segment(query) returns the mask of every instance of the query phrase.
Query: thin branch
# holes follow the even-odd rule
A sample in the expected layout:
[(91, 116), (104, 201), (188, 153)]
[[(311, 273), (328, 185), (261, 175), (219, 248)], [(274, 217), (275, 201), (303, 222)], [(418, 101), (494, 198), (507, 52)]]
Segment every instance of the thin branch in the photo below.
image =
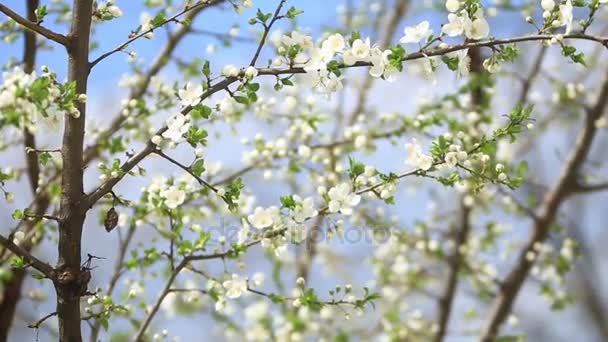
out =
[(585, 193), (601, 191), (608, 190), (608, 182), (604, 183), (590, 184), (577, 183), (574, 188), (573, 191), (575, 193)]
[(57, 315), (57, 312), (53, 312), (43, 317), (34, 323), (28, 325), (28, 328), (37, 329), (39, 329), (42, 323), (48, 319)]
[(459, 226), (456, 233), (455, 242), (453, 252), (448, 258), (449, 270), (448, 281), (444, 291), (440, 297), (438, 302), (439, 310), (439, 319), (438, 324), (439, 328), (435, 336), (434, 341), (439, 342), (443, 341), (446, 334), (454, 300), (456, 295), (456, 291), (458, 280), (458, 275), (463, 264), (467, 264), (463, 260), (463, 256), (461, 252), (461, 248), (466, 245), (471, 226), (470, 218), (471, 216), (471, 209), (464, 205), (461, 199), (461, 216)]
[(208, 36), (224, 41), (235, 41), (247, 43), (258, 43), (257, 39), (244, 37), (234, 36), (229, 34), (211, 31), (203, 29), (193, 28), (188, 29), (192, 34)]
[(264, 31), (262, 37), (253, 57), (249, 65), (254, 67), (255, 65), (263, 47), (264, 47), (268, 34), (275, 22), (281, 18), (280, 12), (286, 0), (281, 0), (274, 13), (273, 17), (268, 25), (262, 23), (264, 26)]
[(596, 103), (587, 114), (585, 122), (569, 158), (563, 167), (560, 177), (551, 191), (547, 193), (538, 211), (538, 219), (533, 223), (531, 235), (519, 255), (515, 264), (505, 279), (497, 297), (494, 301), (492, 309), (482, 333), (480, 340), (485, 342), (494, 341), (498, 335), (500, 327), (510, 313), (516, 298), (532, 267), (534, 260), (530, 260), (526, 255), (530, 252), (534, 252), (534, 246), (546, 239), (560, 207), (576, 187), (576, 179), (578, 171), (583, 164), (587, 157), (597, 131), (595, 122), (604, 112), (608, 104), (608, 76), (603, 85)]
[(48, 278), (53, 280), (54, 274), (54, 270), (52, 266), (42, 261), (34, 256), (23, 248), (13, 243), (12, 241), (1, 235), (0, 236), (0, 244), (18, 256), (23, 258), (29, 264)]
[[(447, 54), (456, 51), (477, 47), (488, 47), (519, 42), (549, 40), (555, 37), (554, 35), (531, 35), (505, 39), (496, 39), (487, 41), (467, 43), (446, 48), (429, 51), (412, 53), (403, 58), (403, 61), (414, 60)], [(127, 174), (144, 159), (156, 150), (156, 145), (149, 139), (146, 146), (121, 166), (122, 173), (116, 177), (111, 178), (107, 180), (87, 196), (87, 200), (83, 202), (88, 206), (94, 205), (97, 201), (107, 193)], [(200, 99), (201, 102), (217, 92), (224, 90), (244, 76), (244, 70), (236, 77), (227, 77), (218, 82), (205, 91)], [(258, 75), (271, 75), (275, 76), (285, 74), (299, 74), (306, 73), (303, 67), (294, 67), (290, 68), (262, 68), (258, 69)], [(579, 39), (599, 42), (603, 44), (608, 44), (608, 38), (603, 38), (585, 35), (565, 35), (562, 39)], [(347, 68), (372, 66), (370, 62), (359, 62), (350, 66), (340, 65), (339, 67), (343, 69)], [(184, 115), (188, 114), (193, 108), (193, 106), (187, 106), (182, 109), (180, 113)], [(159, 136), (168, 129), (165, 125), (154, 134)]]
[(105, 53), (101, 55), (94, 60), (88, 65), (91, 69), (100, 62), (106, 58), (126, 48), (128, 45), (144, 36), (149, 33), (153, 32), (154, 30), (163, 26), (171, 22), (178, 22), (177, 18), (188, 12), (206, 7), (220, 1), (216, 0), (206, 0), (190, 6), (185, 6), (183, 10), (180, 11), (171, 17), (167, 19), (158, 25), (150, 29), (141, 32), (129, 38), (129, 39), (112, 50)]
[(171, 163), (177, 166), (188, 173), (193, 177), (199, 182), (199, 184), (203, 185), (212, 191), (216, 193), (218, 192), (218, 189), (214, 186), (197, 175), (191, 170), (191, 168), (186, 166), (159, 150), (155, 150), (154, 153), (165, 159)]
[(33, 31), (45, 37), (62, 45), (67, 47), (69, 43), (69, 39), (63, 35), (46, 28), (35, 22), (33, 22), (21, 16), (6, 6), (0, 3), (0, 11), (13, 20), (24, 27)]

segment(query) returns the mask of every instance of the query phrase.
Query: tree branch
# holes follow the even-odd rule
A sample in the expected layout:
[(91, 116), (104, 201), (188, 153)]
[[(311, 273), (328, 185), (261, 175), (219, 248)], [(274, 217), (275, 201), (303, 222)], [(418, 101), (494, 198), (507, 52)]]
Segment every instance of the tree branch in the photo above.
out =
[(54, 279), (54, 272), (53, 267), (37, 258), (25, 249), (13, 243), (12, 241), (1, 235), (0, 236), (0, 244), (12, 252), (16, 255), (23, 258), (29, 264), (34, 268), (50, 279)]
[[(488, 47), (519, 42), (549, 40), (555, 37), (554, 35), (530, 35), (506, 39), (496, 39), (488, 41), (467, 43), (442, 49), (437, 49), (429, 51), (421, 51), (407, 55), (402, 61), (406, 61), (443, 55), (456, 51), (479, 47)], [(106, 194), (131, 170), (156, 149), (156, 146), (149, 140), (144, 148), (121, 166), (122, 174), (107, 180), (87, 196), (87, 200), (84, 202), (89, 207)], [(212, 95), (227, 88), (232, 84), (244, 76), (244, 71), (240, 72), (239, 77), (227, 77), (213, 85), (203, 93), (200, 100), (203, 101)], [(303, 67), (293, 67), (291, 68), (258, 68), (258, 75), (270, 75), (274, 76), (286, 74), (301, 74), (306, 73)], [(585, 35), (566, 35), (562, 39), (578, 39), (594, 41), (608, 44), (608, 38), (603, 38)], [(342, 69), (357, 67), (366, 67), (371, 66), (371, 62), (359, 62), (350, 66), (340, 65)], [(180, 113), (184, 115), (188, 114), (194, 107), (188, 106), (182, 109)], [(168, 127), (164, 126), (155, 133), (155, 135), (160, 135), (166, 131)]]
[(101, 55), (94, 60), (88, 65), (91, 69), (100, 62), (106, 58), (122, 50), (128, 46), (128, 45), (146, 35), (147, 34), (152, 32), (156, 29), (163, 26), (168, 23), (173, 22), (177, 22), (177, 18), (188, 12), (206, 7), (222, 1), (224, 0), (205, 0), (190, 6), (186, 6), (185, 8), (166, 20), (161, 23), (157, 26), (145, 31), (143, 31), (136, 35), (132, 37), (112, 50), (105, 53)]
[(470, 208), (466, 207), (461, 199), (461, 214), (459, 226), (456, 232), (455, 241), (453, 252), (448, 258), (449, 270), (448, 281), (444, 291), (438, 301), (439, 311), (439, 317), (438, 324), (439, 328), (435, 336), (434, 341), (439, 342), (443, 341), (446, 334), (453, 303), (456, 295), (456, 291), (458, 280), (458, 275), (461, 268), (467, 262), (463, 262), (463, 257), (461, 253), (461, 247), (466, 245), (471, 226), (470, 221), (471, 212)]
[(13, 20), (19, 24), (30, 30), (35, 32), (45, 37), (62, 45), (67, 47), (68, 43), (68, 38), (63, 35), (50, 30), (42, 26), (37, 23), (27, 19), (21, 16), (6, 6), (0, 3), (0, 11)]
[(494, 301), (493, 306), (480, 340), (486, 342), (494, 341), (497, 337), (500, 327), (510, 313), (514, 302), (535, 261), (527, 258), (527, 254), (534, 251), (534, 246), (546, 239), (560, 207), (576, 186), (576, 178), (579, 169), (586, 159), (597, 131), (594, 121), (601, 116), (606, 108), (608, 101), (608, 79), (606, 79), (599, 94), (598, 101), (587, 114), (584, 126), (578, 137), (576, 144), (568, 160), (565, 165), (557, 182), (551, 191), (547, 193), (538, 211), (537, 220), (533, 223), (531, 236), (519, 255), (516, 263), (505, 279), (497, 297)]

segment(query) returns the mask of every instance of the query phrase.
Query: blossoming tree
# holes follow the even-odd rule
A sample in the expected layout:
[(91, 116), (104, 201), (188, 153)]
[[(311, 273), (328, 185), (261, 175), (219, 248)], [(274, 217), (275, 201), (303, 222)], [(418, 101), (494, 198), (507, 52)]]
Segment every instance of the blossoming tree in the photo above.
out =
[[(435, 340), (464, 335), (480, 341), (513, 341), (523, 339), (528, 331), (517, 326), (516, 300), (526, 284), (537, 287), (553, 309), (560, 309), (573, 302), (565, 281), (581, 249), (576, 236), (559, 214), (572, 195), (595, 193), (608, 188), (604, 164), (591, 162), (592, 148), (607, 125), (608, 85), (606, 67), (608, 0), (553, 0), (487, 3), (479, 0), (416, 1), (349, 1), (339, 7), (339, 19), (322, 33), (299, 26), (308, 5), (285, 0), (253, 2), (249, 0), (146, 0), (139, 22), (117, 24), (124, 14), (115, 0), (25, 1), (25, 5), (0, 3), (5, 18), (0, 27), (5, 44), (23, 44), (23, 55), (3, 58), (4, 71), (0, 88), (0, 150), (14, 165), (3, 163), (0, 174), (5, 209), (11, 217), (2, 228), (0, 259), (0, 339), (8, 340), (10, 331), (25, 327), (63, 341), (198, 339), (200, 314), (212, 320), (226, 338), (253, 340)], [(543, 176), (532, 151), (540, 151), (558, 122), (566, 126), (577, 138), (564, 137), (564, 157), (553, 176)], [(119, 63), (123, 53), (131, 70), (119, 83), (129, 91), (121, 100), (95, 93), (96, 70), (109, 63)], [(191, 35), (221, 41), (228, 52), (237, 44), (243, 65), (229, 65), (213, 55), (215, 45), (178, 54), (177, 47)], [(227, 34), (206, 25), (209, 11), (250, 28), (250, 37), (241, 36), (236, 25)], [(25, 298), (46, 303), (49, 310), (28, 321), (16, 316)], [(52, 69), (38, 56), (50, 49), (64, 61), (68, 72)], [(160, 47), (149, 65), (136, 50), (148, 43)], [(514, 21), (528, 33), (514, 36), (498, 22)], [(125, 36), (97, 35), (97, 31), (115, 24)], [(225, 168), (219, 161), (238, 151), (241, 161)], [(435, 90), (422, 100), (415, 88), (428, 86)], [(544, 68), (549, 60), (560, 67), (557, 76)], [(96, 114), (94, 103), (99, 95), (105, 107)], [(355, 246), (363, 236), (371, 239), (362, 249)], [(118, 44), (111, 50), (100, 48), (110, 41)], [(417, 190), (414, 196), (404, 194), (403, 187)], [(38, 289), (27, 294), (25, 283)], [(566, 81), (565, 70), (577, 79)], [(114, 117), (106, 111), (119, 106)]]

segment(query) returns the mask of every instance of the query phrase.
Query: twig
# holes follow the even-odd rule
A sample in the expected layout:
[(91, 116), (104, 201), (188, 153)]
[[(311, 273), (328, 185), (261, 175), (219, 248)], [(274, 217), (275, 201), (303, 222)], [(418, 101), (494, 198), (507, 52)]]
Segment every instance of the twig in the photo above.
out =
[(262, 23), (264, 27), (264, 31), (262, 37), (254, 55), (249, 65), (254, 67), (255, 65), (263, 47), (264, 47), (268, 34), (271, 28), (278, 19), (283, 18), (279, 14), (286, 0), (281, 0), (274, 13), (273, 17), (268, 25)]
[(57, 312), (53, 312), (43, 317), (34, 323), (28, 325), (28, 328), (37, 329), (39, 329), (40, 325), (45, 321), (50, 318), (57, 315)]
[(143, 31), (136, 35), (131, 37), (126, 41), (115, 48), (101, 55), (94, 60), (89, 64), (89, 68), (91, 69), (100, 62), (106, 58), (124, 49), (131, 43), (135, 41), (158, 28), (163, 26), (168, 23), (177, 21), (177, 18), (188, 12), (213, 4), (217, 0), (205, 0), (191, 6), (187, 6), (182, 10), (153, 28)]
[(61, 34), (55, 32), (25, 18), (16, 13), (6, 6), (0, 3), (0, 11), (12, 19), (19, 24), (45, 37), (62, 45), (67, 47), (69, 43), (69, 38)]
[(17, 255), (25, 259), (29, 264), (48, 278), (53, 280), (54, 274), (53, 267), (37, 258), (23, 248), (13, 243), (13, 242), (1, 235), (0, 236), (0, 244), (2, 245)]

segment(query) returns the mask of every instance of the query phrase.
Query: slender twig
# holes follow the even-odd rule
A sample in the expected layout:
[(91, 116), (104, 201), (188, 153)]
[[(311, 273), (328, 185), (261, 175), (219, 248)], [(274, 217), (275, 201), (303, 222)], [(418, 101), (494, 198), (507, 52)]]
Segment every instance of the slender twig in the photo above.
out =
[(54, 271), (52, 266), (42, 261), (23, 248), (13, 243), (12, 241), (1, 235), (0, 236), (0, 244), (17, 255), (18, 256), (23, 258), (29, 264), (48, 278), (53, 279), (54, 275)]
[(271, 20), (268, 25), (262, 23), (264, 27), (264, 31), (262, 37), (253, 57), (249, 65), (254, 67), (259, 57), (260, 53), (266, 42), (267, 36), (275, 22), (281, 18), (280, 12), (286, 0), (281, 0), (278, 5)]
[[(410, 54), (403, 58), (403, 61), (413, 60), (435, 56), (443, 55), (452, 52), (477, 47), (488, 47), (513, 43), (529, 41), (549, 40), (555, 37), (554, 35), (531, 35), (506, 39), (497, 39), (486, 41), (464, 43), (464, 44), (441, 49), (432, 50), (424, 53), (420, 52)], [(91, 207), (97, 200), (105, 195), (109, 191), (127, 174), (144, 159), (158, 148), (149, 140), (145, 147), (133, 156), (121, 166), (121, 174), (107, 180), (87, 196), (87, 200), (82, 203)], [(238, 77), (227, 77), (216, 83), (204, 92), (200, 99), (202, 101), (216, 93), (224, 90), (244, 76), (243, 70)], [(275, 75), (306, 73), (303, 67), (292, 67), (290, 68), (266, 68), (258, 69), (258, 75)], [(608, 38), (603, 38), (585, 35), (565, 35), (562, 39), (578, 39), (594, 41), (608, 44)], [(351, 66), (340, 65), (340, 68), (367, 67), (371, 65), (370, 62), (358, 62)], [(192, 106), (185, 106), (180, 113), (184, 115), (188, 114), (193, 108)], [(168, 127), (164, 126), (155, 133), (155, 135), (160, 135), (166, 131)]]
[(91, 69), (100, 62), (106, 58), (126, 48), (128, 45), (146, 35), (147, 34), (152, 32), (156, 29), (163, 26), (168, 23), (173, 22), (178, 22), (177, 17), (178, 18), (188, 12), (208, 6), (213, 4), (217, 0), (206, 0), (193, 5), (184, 7), (183, 9), (153, 28), (143, 31), (131, 37), (123, 43), (119, 45), (115, 48), (101, 55), (88, 64)]
[(257, 39), (244, 37), (234, 36), (230, 35), (230, 34), (211, 31), (203, 29), (194, 28), (190, 28), (189, 31), (193, 34), (209, 36), (223, 41), (235, 41), (247, 43), (257, 43), (258, 41)]
[(30, 30), (31, 30), (49, 39), (67, 47), (69, 43), (69, 38), (61, 34), (55, 32), (49, 29), (44, 27), (37, 23), (29, 20), (21, 16), (6, 6), (0, 3), (0, 11), (12, 19), (19, 24)]
[(57, 315), (57, 312), (53, 312), (43, 317), (34, 323), (28, 325), (28, 328), (36, 329), (40, 329), (39, 328), (43, 322), (52, 317)]
[(454, 300), (455, 299), (459, 273), (461, 268), (466, 262), (463, 261), (464, 257), (461, 252), (461, 248), (466, 245), (471, 226), (470, 218), (472, 210), (463, 204), (463, 200), (461, 200), (461, 216), (458, 228), (456, 232), (455, 241), (453, 252), (448, 258), (449, 270), (448, 281), (443, 293), (438, 300), (439, 317), (438, 324), (439, 328), (435, 336), (434, 341), (439, 342), (443, 341), (446, 334)]
[(573, 191), (575, 193), (584, 193), (608, 190), (608, 182), (604, 183), (590, 184), (577, 183), (574, 188)]

